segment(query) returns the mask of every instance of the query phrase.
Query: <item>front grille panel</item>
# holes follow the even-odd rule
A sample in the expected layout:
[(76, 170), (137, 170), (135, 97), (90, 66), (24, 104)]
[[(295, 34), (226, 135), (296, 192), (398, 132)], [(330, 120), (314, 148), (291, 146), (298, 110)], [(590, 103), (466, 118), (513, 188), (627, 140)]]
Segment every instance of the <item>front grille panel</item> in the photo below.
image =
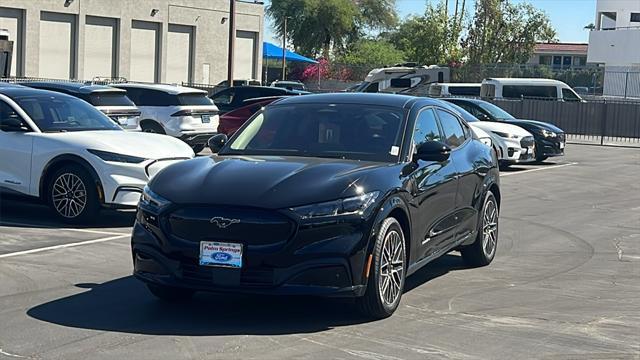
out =
[(259, 246), (281, 244), (287, 241), (292, 235), (295, 229), (294, 221), (275, 211), (247, 208), (217, 207), (202, 206), (204, 207), (186, 207), (173, 211), (168, 218), (168, 229), (170, 234), (184, 240), (196, 242), (205, 241), (223, 241), (236, 242), (251, 246)]
[(526, 136), (521, 139), (520, 144), (522, 148), (528, 148), (534, 146), (534, 138), (531, 136)]

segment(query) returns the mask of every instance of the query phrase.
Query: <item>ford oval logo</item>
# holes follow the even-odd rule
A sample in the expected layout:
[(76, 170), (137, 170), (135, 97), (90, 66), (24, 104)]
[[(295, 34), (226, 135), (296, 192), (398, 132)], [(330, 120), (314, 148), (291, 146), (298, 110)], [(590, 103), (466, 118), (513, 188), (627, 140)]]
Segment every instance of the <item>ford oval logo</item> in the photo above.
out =
[(216, 252), (212, 254), (211, 253), (211, 258), (215, 261), (223, 262), (227, 262), (231, 260), (232, 256), (226, 253), (220, 252)]

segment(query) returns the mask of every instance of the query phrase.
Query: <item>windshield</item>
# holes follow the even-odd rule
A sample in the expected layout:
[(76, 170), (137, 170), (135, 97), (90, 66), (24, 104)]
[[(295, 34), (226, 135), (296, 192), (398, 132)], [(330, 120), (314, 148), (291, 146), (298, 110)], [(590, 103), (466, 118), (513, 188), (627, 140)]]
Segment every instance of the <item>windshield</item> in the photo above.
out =
[(347, 159), (386, 162), (397, 162), (404, 129), (404, 119), (402, 109), (389, 107), (355, 104), (302, 104), (288, 105), (284, 104), (268, 107), (258, 114), (219, 154), (303, 156), (312, 157), (341, 158)]
[(213, 101), (204, 93), (189, 93), (187, 94), (181, 94), (177, 96), (178, 105), (214, 105)]
[(89, 97), (89, 101), (92, 105), (97, 106), (125, 106), (132, 107), (136, 105), (127, 97), (125, 93), (115, 92), (94, 92)]
[(70, 97), (60, 97), (49, 95), (33, 95), (14, 98), (15, 102), (24, 110), (35, 123), (41, 131), (46, 132), (75, 131), (100, 130), (122, 130), (114, 122), (93, 106), (82, 100)]
[(513, 116), (499, 107), (493, 104), (486, 102), (485, 102), (478, 103), (479, 106), (493, 117), (497, 119), (507, 120), (514, 119), (515, 119)]

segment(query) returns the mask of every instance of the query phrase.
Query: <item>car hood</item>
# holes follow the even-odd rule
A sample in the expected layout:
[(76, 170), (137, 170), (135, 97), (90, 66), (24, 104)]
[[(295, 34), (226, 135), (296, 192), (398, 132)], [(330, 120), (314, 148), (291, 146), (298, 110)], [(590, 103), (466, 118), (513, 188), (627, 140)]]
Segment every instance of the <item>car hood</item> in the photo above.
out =
[(183, 142), (175, 138), (169, 136), (156, 134), (137, 132), (130, 132), (115, 130), (113, 131), (87, 131), (67, 132), (45, 133), (40, 134), (41, 137), (49, 141), (54, 141), (74, 148), (98, 150), (151, 159), (182, 158), (192, 158), (194, 154), (191, 148)]
[[(150, 188), (159, 195), (175, 203), (182, 204), (212, 204), (259, 207), (276, 209), (333, 200), (356, 195), (359, 186), (365, 191), (383, 190), (390, 185), (386, 183), (395, 177), (387, 173), (397, 165), (384, 163), (315, 158), (266, 156), (212, 156), (198, 158), (169, 166), (149, 183)], [(399, 179), (397, 170), (395, 179)]]
[(520, 119), (508, 119), (508, 123), (520, 126), (531, 132), (531, 130), (538, 130), (543, 129), (551, 131), (558, 133), (563, 133), (563, 130), (551, 124), (544, 122), (534, 120)]
[(496, 122), (483, 121), (481, 122), (475, 122), (469, 123), (472, 127), (476, 127), (489, 132), (499, 132), (516, 135), (520, 137), (531, 136), (533, 135), (522, 127), (511, 124)]

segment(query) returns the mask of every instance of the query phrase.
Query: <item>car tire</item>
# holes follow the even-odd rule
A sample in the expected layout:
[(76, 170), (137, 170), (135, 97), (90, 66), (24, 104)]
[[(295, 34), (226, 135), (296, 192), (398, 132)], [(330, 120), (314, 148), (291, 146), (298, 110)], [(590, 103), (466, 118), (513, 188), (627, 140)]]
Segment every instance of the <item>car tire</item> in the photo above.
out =
[(154, 296), (163, 301), (175, 303), (176, 302), (182, 302), (190, 300), (194, 294), (193, 290), (186, 289), (155, 284), (146, 284), (148, 289)]
[(483, 205), (482, 210), (479, 215), (478, 228), (478, 233), (473, 244), (464, 247), (460, 249), (463, 260), (469, 265), (475, 267), (479, 267), (489, 265), (493, 260), (496, 254), (498, 239), (498, 230), (499, 208), (494, 194), (488, 190)]
[(101, 206), (95, 181), (89, 173), (80, 165), (74, 164), (65, 166), (55, 171), (49, 178), (46, 197), (48, 203), (60, 219), (69, 223), (85, 223), (96, 218)]
[(360, 312), (368, 318), (380, 319), (388, 317), (393, 314), (399, 305), (404, 289), (407, 267), (405, 240), (404, 234), (398, 221), (392, 217), (388, 217), (381, 223), (372, 254), (373, 258), (366, 290), (364, 295), (356, 300)]
[(163, 128), (159, 124), (152, 122), (146, 122), (141, 125), (142, 130), (143, 132), (161, 134), (166, 134), (166, 133)]
[(197, 144), (199, 145), (195, 145), (191, 146), (193, 150), (196, 155), (199, 153), (204, 150), (205, 146), (204, 144)]

